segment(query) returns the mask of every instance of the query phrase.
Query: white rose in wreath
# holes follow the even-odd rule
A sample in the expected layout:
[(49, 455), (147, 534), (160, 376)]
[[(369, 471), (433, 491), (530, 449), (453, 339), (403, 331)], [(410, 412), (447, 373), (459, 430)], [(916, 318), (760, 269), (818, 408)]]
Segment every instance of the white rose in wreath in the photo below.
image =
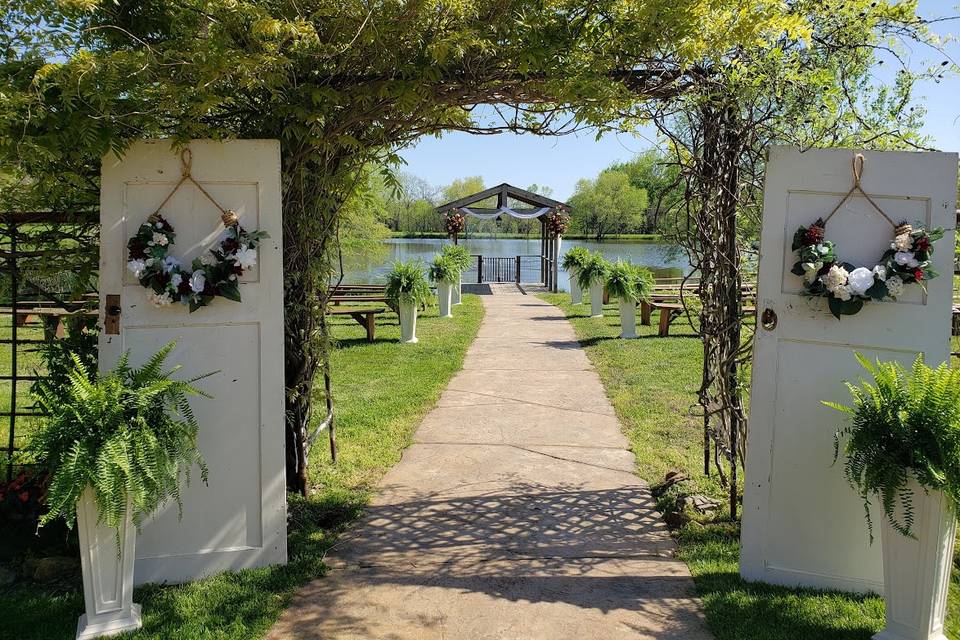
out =
[(915, 268), (919, 263), (911, 252), (901, 252), (894, 253), (894, 259), (898, 265), (911, 268)]
[(876, 278), (881, 281), (886, 281), (887, 277), (887, 270), (885, 265), (878, 265), (874, 267), (873, 272)]
[(244, 245), (237, 252), (234, 257), (234, 259), (239, 266), (245, 270), (256, 265), (257, 261), (257, 254), (256, 250), (248, 246)]
[(145, 261), (141, 259), (133, 259), (135, 260), (130, 260), (127, 264), (128, 269), (132, 272), (135, 278), (139, 279), (147, 266)]
[(886, 284), (890, 297), (897, 298), (902, 294), (904, 285), (902, 279), (898, 276), (892, 276), (886, 280)]
[(205, 287), (205, 273), (199, 270), (192, 273), (189, 283), (192, 291), (199, 293), (203, 291)]
[(182, 282), (182, 274), (178, 273), (175, 273), (171, 276), (171, 280), (170, 284), (172, 289), (176, 291), (179, 287)]
[(849, 273), (841, 266), (833, 265), (825, 275), (821, 277), (821, 280), (830, 293), (836, 293), (839, 288), (847, 284)]
[(847, 301), (851, 299), (852, 295), (851, 287), (848, 285), (844, 285), (839, 287), (833, 292), (836, 297), (842, 301)]
[(848, 281), (849, 289), (853, 295), (862, 296), (866, 296), (866, 291), (872, 287), (874, 283), (874, 273), (869, 269), (865, 267), (858, 267), (849, 273)]
[(172, 256), (166, 256), (163, 261), (163, 267), (164, 271), (168, 273), (181, 266), (180, 261), (176, 258)]

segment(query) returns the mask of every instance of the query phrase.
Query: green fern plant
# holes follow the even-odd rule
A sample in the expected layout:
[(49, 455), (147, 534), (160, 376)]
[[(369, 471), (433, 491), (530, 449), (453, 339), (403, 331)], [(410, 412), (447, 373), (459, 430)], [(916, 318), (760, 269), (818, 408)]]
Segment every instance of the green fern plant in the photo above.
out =
[(589, 250), (583, 247), (573, 247), (565, 253), (561, 263), (562, 268), (565, 270), (579, 270), (590, 258), (591, 254)]
[(91, 487), (101, 523), (118, 529), (129, 513), (138, 529), (144, 519), (173, 498), (182, 512), (181, 479), (190, 482), (192, 466), (197, 465), (206, 484), (208, 469), (197, 447), (198, 424), (187, 399), (192, 395), (209, 396), (194, 386), (197, 379), (186, 381), (175, 380), (170, 377), (179, 367), (166, 370), (166, 360), (175, 344), (171, 343), (161, 349), (141, 368), (129, 366), (129, 353), (124, 354), (112, 372), (99, 377), (75, 354), (68, 384), (61, 387), (40, 385), (38, 402), (49, 417), (27, 446), (35, 460), (50, 471), (50, 482), (47, 497), (48, 512), (40, 519), (41, 527), (61, 517), (70, 528), (75, 523), (77, 502), (86, 488)]
[(452, 260), (461, 274), (466, 271), (472, 266), (473, 259), (465, 247), (457, 245), (444, 245), (441, 250), (441, 255)]
[(427, 303), (433, 297), (428, 283), (425, 277), (422, 264), (418, 261), (411, 261), (405, 262), (399, 261), (394, 263), (392, 270), (387, 274), (386, 296), (393, 304), (406, 303), (412, 303), (419, 306)]
[(911, 538), (914, 521), (914, 507), (908, 483), (912, 477), (926, 490), (943, 491), (955, 513), (960, 503), (960, 371), (943, 364), (935, 368), (927, 367), (919, 355), (908, 374), (897, 362), (871, 362), (858, 353), (857, 360), (873, 378), (873, 383), (860, 379), (860, 386), (847, 382), (853, 401), (850, 406), (825, 402), (827, 406), (849, 414), (849, 423), (836, 432), (834, 457), (836, 462), (842, 450), (845, 455), (844, 475), (863, 500), (871, 542), (873, 538), (873, 525), (870, 514), (871, 498), (878, 497), (885, 516), (895, 530)]
[(459, 283), (460, 271), (456, 263), (452, 259), (441, 254), (437, 254), (428, 269), (430, 280), (436, 283), (444, 282), (449, 283)]
[(598, 253), (591, 253), (588, 259), (578, 268), (577, 275), (577, 281), (582, 290), (586, 291), (590, 289), (591, 285), (596, 282), (604, 282), (610, 266), (608, 262)]
[(648, 299), (653, 290), (654, 282), (653, 274), (647, 268), (636, 266), (624, 260), (620, 260), (609, 266), (606, 276), (605, 289), (609, 295), (625, 302), (635, 302)]

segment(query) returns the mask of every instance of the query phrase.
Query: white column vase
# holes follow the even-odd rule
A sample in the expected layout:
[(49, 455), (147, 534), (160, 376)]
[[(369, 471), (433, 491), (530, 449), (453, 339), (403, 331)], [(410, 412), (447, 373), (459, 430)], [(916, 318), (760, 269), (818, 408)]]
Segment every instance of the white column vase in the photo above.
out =
[(98, 523), (98, 512), (93, 499), (92, 489), (87, 488), (77, 506), (77, 523), (80, 547), (85, 607), (85, 613), (79, 617), (76, 639), (81, 640), (115, 635), (123, 632), (139, 629), (142, 625), (139, 605), (133, 603), (134, 546), (136, 532), (129, 514), (120, 531), (120, 554), (117, 553), (116, 533), (114, 529)]
[(591, 317), (602, 317), (603, 313), (603, 294), (604, 290), (603, 283), (599, 281), (590, 284)]
[(947, 640), (943, 630), (956, 530), (956, 520), (946, 497), (940, 492), (931, 491), (927, 495), (916, 481), (910, 480), (913, 493), (914, 519), (913, 533), (917, 538), (909, 538), (895, 531), (883, 515), (882, 537), (883, 555), (884, 591), (886, 607), (886, 624), (882, 631), (873, 636), (873, 640)]
[(442, 318), (449, 318), (453, 317), (451, 312), (452, 292), (456, 287), (453, 283), (441, 281), (437, 283), (437, 291), (439, 307), (439, 316)]
[(462, 274), (458, 277), (458, 282), (452, 287), (451, 298), (452, 305), (458, 305), (462, 304)]
[(577, 273), (575, 269), (567, 269), (570, 285), (571, 304), (581, 304), (583, 300), (583, 292), (577, 280)]
[(414, 302), (401, 302), (399, 305), (399, 315), (401, 330), (401, 342), (411, 344), (419, 342), (416, 336), (417, 306)]
[(636, 330), (636, 305), (634, 302), (619, 300), (619, 309), (621, 325), (621, 338), (631, 339), (637, 337)]

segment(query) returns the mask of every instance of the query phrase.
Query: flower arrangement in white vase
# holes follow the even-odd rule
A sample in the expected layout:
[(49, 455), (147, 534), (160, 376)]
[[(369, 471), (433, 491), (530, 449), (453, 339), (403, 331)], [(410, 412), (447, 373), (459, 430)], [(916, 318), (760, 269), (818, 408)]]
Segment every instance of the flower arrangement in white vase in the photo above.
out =
[(397, 261), (387, 276), (386, 296), (393, 306), (398, 309), (401, 331), (401, 342), (407, 344), (414, 344), (418, 342), (416, 334), (416, 327), (418, 307), (428, 302), (432, 296), (429, 285), (424, 274), (422, 263), (415, 261), (401, 262)]
[(849, 415), (849, 423), (836, 433), (835, 458), (844, 453), (844, 474), (864, 502), (871, 542), (873, 538), (873, 524), (869, 508), (875, 499), (883, 510), (882, 536), (886, 627), (873, 638), (877, 640), (945, 640), (943, 628), (956, 528), (955, 515), (960, 504), (960, 371), (944, 364), (930, 369), (919, 356), (908, 373), (898, 362), (871, 362), (857, 353), (858, 360), (873, 378), (873, 383), (861, 380), (859, 386), (847, 383), (853, 402), (851, 406), (824, 403)]
[(50, 509), (40, 520), (41, 526), (61, 517), (69, 526), (78, 525), (86, 613), (78, 621), (77, 639), (86, 639), (115, 634), (141, 627), (140, 607), (132, 602), (135, 534), (142, 522), (172, 499), (180, 506), (180, 488), (183, 481), (189, 482), (191, 469), (196, 464), (205, 483), (208, 471), (197, 446), (198, 426), (188, 403), (189, 396), (205, 394), (192, 385), (196, 380), (182, 381), (170, 378), (177, 368), (168, 369), (165, 360), (175, 345), (171, 342), (139, 368), (129, 366), (129, 352), (123, 356), (113, 371), (99, 377), (88, 369), (76, 355), (67, 385), (40, 385), (38, 400), (48, 418), (31, 440), (28, 451), (51, 473), (46, 505)]
[(472, 258), (469, 253), (464, 247), (457, 245), (446, 245), (441, 249), (441, 254), (445, 257), (451, 259), (456, 266), (458, 271), (458, 277), (452, 292), (451, 297), (453, 306), (462, 304), (462, 276), (470, 267), (472, 262)]
[(575, 247), (567, 251), (562, 260), (562, 267), (567, 272), (570, 284), (571, 304), (581, 304), (583, 300), (583, 292), (579, 285), (578, 278), (579, 269), (590, 259), (590, 251), (583, 247)]
[(440, 318), (451, 318), (452, 291), (460, 279), (459, 269), (451, 258), (438, 254), (428, 268), (430, 280), (436, 284)]
[(636, 266), (621, 259), (608, 267), (604, 291), (610, 296), (618, 299), (621, 327), (621, 338), (631, 339), (637, 337), (636, 330), (636, 306), (639, 301), (648, 299), (653, 290), (654, 282), (653, 274), (646, 268)]
[(581, 290), (589, 291), (591, 306), (591, 317), (602, 317), (603, 313), (604, 286), (609, 264), (599, 253), (591, 253), (589, 257), (578, 270), (577, 280)]

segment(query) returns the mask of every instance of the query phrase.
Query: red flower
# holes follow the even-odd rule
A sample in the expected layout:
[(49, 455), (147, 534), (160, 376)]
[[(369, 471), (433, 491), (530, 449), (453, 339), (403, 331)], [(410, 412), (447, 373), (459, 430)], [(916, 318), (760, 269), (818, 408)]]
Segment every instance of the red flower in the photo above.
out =
[(918, 268), (914, 271), (914, 276), (917, 281), (922, 281), (924, 277), (924, 273), (922, 269)]
[(809, 246), (815, 245), (821, 243), (824, 238), (824, 227), (815, 224), (808, 228), (804, 234), (804, 243)]
[(30, 497), (29, 491), (22, 491), (18, 496), (21, 502), (24, 503), (28, 502)]
[(916, 240), (914, 244), (914, 252), (927, 252), (930, 248), (930, 243), (929, 238), (925, 237), (921, 237)]
[(184, 295), (189, 295), (192, 290), (188, 278), (184, 277), (178, 286), (177, 290), (179, 294)]
[(226, 238), (221, 245), (224, 252), (229, 253), (234, 253), (239, 249), (240, 245), (237, 239), (233, 238)]

